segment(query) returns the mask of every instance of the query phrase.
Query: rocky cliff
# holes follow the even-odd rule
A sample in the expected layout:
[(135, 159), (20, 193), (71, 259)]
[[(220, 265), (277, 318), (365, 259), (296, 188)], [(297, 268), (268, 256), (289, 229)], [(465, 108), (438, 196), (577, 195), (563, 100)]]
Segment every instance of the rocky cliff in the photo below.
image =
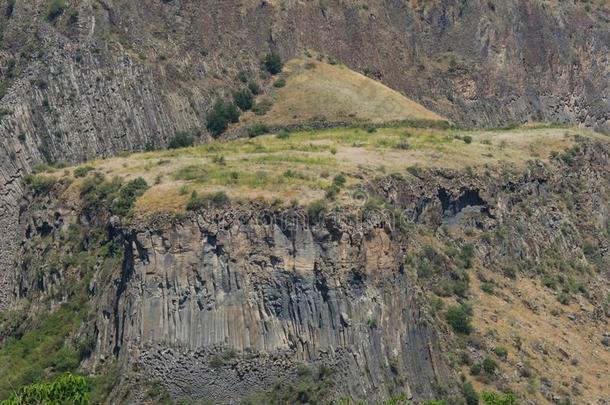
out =
[(213, 98), (228, 93), (236, 84), (238, 70), (258, 72), (259, 58), (270, 50), (277, 50), (285, 59), (313, 50), (386, 83), (442, 115), (465, 125), (497, 125), (534, 120), (570, 123), (608, 129), (610, 71), (607, 56), (610, 39), (608, 6), (606, 2), (476, 1), (380, 1), (364, 3), (348, 1), (266, 1), (224, 2), (92, 0), (59, 2), (6, 0), (1, 4), (0, 95), (0, 225), (7, 230), (0, 268), (10, 268), (18, 201), (22, 191), (20, 180), (36, 163), (81, 160), (165, 145), (177, 130), (190, 131), (205, 140), (204, 116)]
[[(98, 375), (114, 365), (120, 368), (119, 384), (111, 386), (113, 401), (146, 402), (152, 394), (144, 388), (153, 380), (171, 396), (233, 402), (254, 396), (296, 381), (293, 393), (302, 402), (322, 394), (324, 399), (347, 397), (380, 400), (401, 393), (418, 403), (433, 398), (463, 403), (458, 373), (469, 373), (483, 387), (517, 391), (523, 403), (548, 403), (569, 399), (594, 403), (610, 400), (602, 371), (610, 362), (610, 355), (601, 342), (608, 324), (610, 202), (610, 151), (607, 143), (579, 138), (575, 146), (548, 162), (532, 161), (524, 168), (505, 164), (482, 171), (437, 169), (415, 171), (407, 176), (394, 175), (369, 182), (359, 192), (369, 200), (362, 208), (340, 207), (315, 214), (298, 207), (278, 207), (263, 203), (235, 203), (171, 218), (131, 222), (110, 215), (102, 203), (93, 211), (83, 209), (69, 184), (58, 183), (49, 191), (27, 199), (20, 220), (22, 238), (16, 297), (30, 315), (80, 299), (91, 300), (81, 325), (75, 326), (67, 341), (76, 346), (87, 342), (82, 354), (82, 369)], [(558, 320), (557, 333), (572, 327), (592, 332), (587, 346), (579, 347), (581, 357), (592, 356), (584, 369), (571, 360), (581, 377), (569, 391), (553, 370), (562, 368), (574, 349), (548, 335), (542, 343), (527, 335), (515, 335), (519, 322), (507, 330), (499, 327), (497, 314), (488, 327), (470, 332), (469, 338), (455, 334), (446, 322), (444, 306), (471, 301), (476, 315), (481, 314), (472, 285), (476, 280), (496, 287), (496, 292), (486, 292), (510, 303), (526, 302), (515, 280), (534, 280), (539, 296), (556, 294), (562, 304), (547, 301), (542, 308), (531, 304), (520, 316), (525, 323), (531, 312), (551, 311), (542, 330)], [(500, 363), (480, 376), (466, 367), (491, 358)], [(499, 342), (518, 339), (508, 357), (499, 353)], [(320, 387), (301, 384), (314, 368)], [(521, 384), (535, 378), (545, 384), (532, 392)], [(19, 326), (12, 333), (27, 333), (27, 327)], [(572, 304), (575, 316), (564, 314)]]

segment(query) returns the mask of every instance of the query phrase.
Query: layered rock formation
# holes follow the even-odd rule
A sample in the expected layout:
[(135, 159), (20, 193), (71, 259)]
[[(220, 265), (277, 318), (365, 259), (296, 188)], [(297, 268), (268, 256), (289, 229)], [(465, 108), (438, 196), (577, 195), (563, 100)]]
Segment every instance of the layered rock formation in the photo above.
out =
[[(115, 361), (123, 368), (122, 383), (134, 388), (156, 378), (175, 397), (205, 398), (220, 402), (236, 401), (272, 386), (278, 380), (286, 383), (299, 378), (300, 364), (324, 365), (334, 372), (328, 398), (352, 397), (378, 401), (400, 392), (417, 401), (441, 397), (457, 402), (457, 371), (449, 367), (447, 354), (458, 345), (441, 317), (431, 309), (430, 290), (441, 296), (456, 294), (458, 300), (468, 295), (467, 268), (485, 269), (502, 276), (512, 265), (512, 277), (573, 279), (584, 287), (578, 294), (597, 309), (582, 313), (582, 322), (604, 329), (603, 301), (608, 290), (610, 211), (610, 151), (606, 143), (580, 139), (577, 145), (548, 164), (532, 161), (526, 168), (498, 167), (479, 174), (446, 170), (419, 171), (415, 176), (392, 176), (370, 183), (364, 191), (388, 203), (369, 207), (358, 215), (340, 209), (312, 220), (300, 209), (280, 209), (256, 202), (206, 210), (169, 221), (123, 224), (103, 210), (92, 216), (80, 213), (78, 205), (55, 194), (65, 186), (58, 185), (50, 195), (36, 197), (22, 214), (23, 257), (46, 255), (50, 246), (61, 247), (72, 226), (85, 227), (85, 245), (99, 233), (121, 253), (121, 264), (102, 270), (99, 258), (88, 289), (93, 313), (78, 334), (90, 334), (96, 343), (83, 368), (97, 373)], [(39, 268), (32, 263), (17, 274), (19, 298), (41, 303), (58, 300), (65, 274), (40, 277)], [(562, 382), (545, 376), (546, 370), (538, 370), (547, 382), (543, 390), (548, 401), (563, 397)], [(483, 358), (485, 343), (467, 343), (473, 357)], [(515, 379), (508, 363), (500, 384), (513, 384)], [(418, 259), (433, 267), (425, 273)], [(135, 380), (129, 378), (128, 370), (137, 370)], [(141, 399), (136, 388), (130, 402)], [(604, 399), (594, 390), (588, 396)], [(597, 342), (589, 350), (601, 350)]]
[(513, 1), (505, 2), (419, 1), (350, 2), (302, 2), (288, 1), (204, 2), (151, 0), (137, 3), (119, 0), (67, 2), (61, 14), (51, 14), (48, 1), (8, 1), (0, 18), (2, 35), (0, 65), (6, 94), (0, 101), (0, 225), (8, 231), (2, 241), (1, 269), (10, 268), (21, 176), (39, 162), (72, 161), (165, 145), (177, 130), (192, 131), (204, 138), (204, 115), (214, 96), (226, 94), (237, 84), (236, 73), (241, 70), (258, 71), (258, 58), (271, 49), (288, 58), (313, 49), (380, 80), (444, 116), (466, 125), (495, 125), (532, 120), (544, 120), (608, 128), (610, 70), (608, 66), (609, 18), (607, 6), (565, 2)]

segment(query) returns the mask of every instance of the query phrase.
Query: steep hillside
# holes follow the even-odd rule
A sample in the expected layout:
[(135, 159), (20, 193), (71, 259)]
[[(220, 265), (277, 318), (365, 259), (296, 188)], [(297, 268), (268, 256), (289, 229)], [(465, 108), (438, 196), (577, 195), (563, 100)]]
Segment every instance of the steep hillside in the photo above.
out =
[(72, 162), (167, 145), (177, 131), (188, 131), (201, 141), (209, 140), (205, 127), (205, 116), (215, 98), (228, 97), (240, 84), (239, 71), (259, 73), (260, 58), (273, 49), (286, 60), (304, 56), (310, 49), (380, 81), (449, 120), (467, 125), (494, 126), (533, 120), (579, 124), (608, 129), (609, 37), (608, 3), (604, 2), (522, 0), (496, 1), (357, 1), (240, 1), (147, 0), (136, 2), (129, 0), (1, 0), (0, 5), (0, 78), (0, 227), (7, 230), (1, 244), (8, 246), (0, 256), (0, 269), (10, 268), (14, 242), (19, 239), (14, 230), (22, 188), (21, 180), (37, 163)]
[(0, 402), (29, 403), (18, 396), (71, 392), (85, 403), (173, 404), (196, 403), (294, 404), (379, 403), (386, 405), (610, 404), (610, 140), (604, 133), (610, 130), (610, 3), (606, 0), (429, 0), (238, 0), (0, 0)]
[(269, 111), (252, 113), (241, 120), (241, 124), (260, 123), (272, 126), (287, 126), (319, 122), (337, 123), (364, 122), (380, 123), (405, 120), (422, 121), (442, 121), (441, 117), (397, 92), (370, 78), (339, 65), (334, 61), (329, 64), (312, 58), (292, 60), (286, 65), (282, 74), (275, 82), (278, 89), (265, 96), (260, 97), (259, 103), (270, 103)]
[(540, 126), (504, 131), (471, 131), (392, 126), (378, 129), (346, 128), (278, 134), (101, 160), (77, 167), (57, 169), (39, 166), (39, 173), (29, 178), (29, 191), (20, 219), (21, 244), (16, 275), (17, 304), (0, 324), (0, 364), (19, 364), (0, 368), (0, 396), (35, 379), (50, 379), (66, 370), (89, 374), (95, 401), (139, 403), (209, 400), (216, 403), (330, 403), (334, 400), (398, 401), (420, 403), (436, 399), (447, 404), (472, 404), (473, 392), (513, 392), (521, 403), (602, 403), (610, 398), (604, 370), (609, 367), (610, 273), (609, 138), (583, 130)]

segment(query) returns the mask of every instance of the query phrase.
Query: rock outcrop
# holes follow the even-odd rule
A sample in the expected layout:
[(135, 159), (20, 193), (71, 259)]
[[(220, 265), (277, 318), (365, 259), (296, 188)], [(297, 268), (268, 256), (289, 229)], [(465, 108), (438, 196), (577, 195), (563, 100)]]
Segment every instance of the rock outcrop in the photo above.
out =
[[(246, 203), (206, 210), (169, 221), (153, 223), (125, 223), (103, 211), (92, 217), (83, 216), (74, 202), (65, 203), (53, 193), (32, 199), (20, 219), (24, 237), (21, 257), (40, 256), (62, 242), (75, 224), (86, 229), (83, 245), (99, 233), (122, 255), (116, 266), (97, 271), (88, 285), (92, 314), (80, 333), (91, 333), (95, 343), (83, 367), (93, 373), (116, 361), (126, 370), (138, 370), (135, 382), (125, 372), (121, 381), (136, 388), (146, 381), (159, 380), (173, 397), (204, 398), (231, 403), (282, 382), (298, 380), (302, 364), (323, 366), (334, 372), (330, 398), (351, 397), (381, 400), (400, 392), (417, 401), (459, 396), (456, 370), (449, 365), (447, 354), (459, 346), (440, 315), (431, 308), (430, 291), (442, 297), (455, 295), (459, 301), (468, 295), (468, 268), (484, 268), (502, 276), (512, 267), (512, 277), (554, 277), (584, 286), (577, 293), (601, 310), (607, 292), (609, 271), (610, 152), (606, 143), (580, 139), (575, 147), (546, 164), (532, 161), (526, 168), (496, 167), (483, 174), (446, 170), (422, 170), (408, 177), (392, 176), (370, 183), (364, 192), (384, 201), (357, 214), (340, 209), (312, 220), (300, 208), (275, 208), (262, 203)], [(57, 299), (57, 286), (64, 282), (61, 272), (41, 278), (36, 266), (20, 266), (17, 297), (37, 302)], [(545, 389), (550, 401), (563, 382), (549, 380)], [(482, 357), (485, 348), (474, 340), (469, 346), (474, 356)], [(588, 322), (601, 322), (597, 312), (584, 315)], [(136, 389), (130, 401), (139, 402)]]
[(77, 161), (116, 154), (122, 151), (164, 146), (176, 131), (190, 131), (205, 140), (204, 115), (215, 96), (227, 95), (239, 83), (235, 77), (239, 70), (258, 72), (259, 58), (270, 50), (277, 50), (284, 58), (301, 55), (310, 48), (380, 80), (455, 122), (480, 126), (539, 120), (577, 124), (608, 129), (610, 112), (608, 52), (610, 15), (605, 4), (527, 1), (479, 2), (447, 1), (422, 2), (388, 1), (367, 2), (307, 2), (285, 1), (206, 2), (149, 0), (136, 3), (126, 0), (68, 2), (61, 14), (51, 14), (46, 0), (8, 2), (0, 16), (1, 47), (0, 54), (1, 92), (7, 91), (0, 101), (0, 226), (8, 231), (1, 238), (3, 249), (0, 259), (0, 284), (7, 285), (5, 269), (10, 268), (14, 249), (14, 228), (21, 190), (20, 179), (38, 162)]

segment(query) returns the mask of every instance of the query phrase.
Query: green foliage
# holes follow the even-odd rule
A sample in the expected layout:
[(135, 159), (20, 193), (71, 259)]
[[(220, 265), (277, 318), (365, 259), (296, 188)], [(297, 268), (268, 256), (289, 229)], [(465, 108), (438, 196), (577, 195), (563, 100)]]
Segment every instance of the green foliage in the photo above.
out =
[(36, 194), (40, 194), (48, 191), (55, 185), (56, 181), (54, 177), (39, 175), (27, 175), (25, 178), (26, 183), (29, 184)]
[(479, 396), (473, 387), (471, 383), (464, 383), (461, 388), (462, 394), (463, 395), (467, 405), (478, 405), (479, 403)]
[(266, 55), (263, 61), (263, 65), (266, 71), (273, 75), (281, 72), (283, 67), (283, 63), (279, 54), (273, 52)]
[(467, 305), (463, 305), (449, 307), (446, 313), (446, 319), (449, 324), (456, 333), (468, 335), (472, 332), (471, 317), (472, 319), (472, 310)]
[(267, 98), (264, 98), (258, 102), (252, 109), (254, 113), (258, 116), (262, 116), (264, 115), (272, 109), (273, 105), (273, 103), (271, 99)]
[(224, 207), (230, 204), (230, 198), (222, 191), (206, 194), (201, 196), (194, 190), (186, 207), (187, 211), (195, 211), (211, 207), (220, 208)]
[(248, 81), (248, 74), (247, 72), (242, 70), (238, 72), (237, 79), (243, 83), (249, 82)]
[(81, 405), (86, 405), (90, 403), (90, 385), (88, 380), (81, 376), (76, 376), (69, 373), (59, 377), (55, 381), (47, 383), (37, 383), (22, 387), (19, 391), (15, 393), (7, 400), (0, 402), (0, 405), (20, 405), (35, 404), (58, 405), (62, 404)]
[(338, 187), (343, 187), (346, 183), (346, 179), (344, 175), (340, 174), (333, 178), (333, 185), (337, 186)]
[[(407, 395), (403, 393), (403, 394), (396, 395), (385, 401), (384, 401), (382, 405), (411, 405), (412, 403), (409, 399)], [(353, 403), (350, 400), (349, 404)]]
[(119, 216), (124, 217), (128, 216), (133, 205), (138, 197), (142, 196), (147, 191), (149, 187), (147, 183), (143, 178), (140, 177), (130, 181), (120, 189), (118, 198), (112, 202), (111, 209), (112, 213)]
[(63, 372), (73, 370), (77, 368), (80, 362), (80, 358), (79, 354), (76, 349), (68, 345), (64, 345), (56, 354), (53, 360), (53, 367), (58, 371)]
[(290, 136), (290, 132), (285, 129), (283, 129), (278, 132), (276, 137), (283, 140), (288, 139)]
[(66, 8), (66, 1), (64, 0), (51, 0), (47, 8), (47, 20), (49, 21), (53, 21), (61, 15), (62, 15)]
[(249, 111), (253, 106), (254, 99), (253, 94), (247, 87), (243, 89), (239, 90), (233, 94), (234, 104), (238, 107), (243, 111)]
[(488, 282), (483, 282), (481, 285), (481, 290), (486, 293), (489, 294), (493, 294), (494, 292), (494, 286), (492, 283)]
[(188, 147), (193, 146), (194, 140), (190, 133), (182, 131), (178, 131), (175, 135), (170, 141), (168, 145), (168, 149), (176, 149)]
[(482, 370), (486, 373), (490, 375), (492, 375), (496, 373), (497, 367), (496, 361), (492, 358), (490, 357), (486, 357), (481, 364)]
[(261, 89), (259, 85), (254, 81), (249, 81), (248, 84), (248, 88), (253, 95), (258, 95), (261, 93)]
[(325, 200), (317, 200), (311, 203), (310, 203), (307, 209), (308, 218), (310, 223), (314, 224), (319, 222), (323, 218), (326, 213), (328, 209), (327, 204)]
[(6, 93), (8, 86), (6, 80), (4, 80), (0, 79), (0, 101), (6, 94)]
[(249, 128), (248, 129), (248, 133), (249, 137), (256, 137), (264, 134), (268, 132), (269, 130), (267, 126), (263, 124), (255, 124), (255, 125)]
[(93, 176), (86, 177), (81, 186), (81, 198), (83, 202), (83, 210), (85, 213), (92, 214), (99, 210), (110, 201), (112, 196), (120, 189), (122, 182), (120, 178), (116, 177), (110, 182), (106, 181), (104, 175), (96, 171)]
[(481, 392), (481, 398), (485, 405), (516, 405), (517, 403), (516, 397), (510, 393), (505, 394), (486, 392)]
[(580, 145), (576, 144), (567, 150), (558, 157), (566, 163), (570, 164), (580, 153), (581, 152)]
[(43, 373), (52, 375), (59, 372), (74, 371), (80, 362), (76, 350), (64, 344), (67, 337), (79, 327), (83, 319), (86, 302), (82, 302), (82, 308), (74, 308), (81, 305), (75, 302), (71, 305), (66, 305), (40, 320), (39, 324), (19, 337), (11, 337), (5, 342), (0, 350), (0, 398), (6, 398), (10, 392), (13, 392), (15, 387), (19, 387), (36, 382), (43, 377)]
[(16, 1), (17, 0), (7, 0), (7, 3), (5, 11), (5, 15), (7, 18), (11, 18), (13, 14), (14, 8)]
[(226, 103), (221, 100), (217, 100), (208, 114), (206, 118), (207, 122), (206, 127), (214, 137), (218, 137), (227, 130), (230, 123), (235, 123), (239, 121), (240, 112), (235, 104), (231, 103)]
[(571, 297), (570, 294), (563, 291), (559, 293), (558, 293), (556, 297), (558, 301), (559, 302), (563, 305), (569, 305), (571, 301)]
[(467, 269), (472, 267), (473, 264), (474, 254), (475, 253), (473, 244), (467, 243), (462, 247), (460, 255), (460, 258), (463, 264), (463, 267)]
[(470, 135), (466, 135), (461, 139), (467, 144), (471, 144), (473, 139)]
[(112, 214), (124, 217), (126, 217), (131, 213), (131, 209), (137, 198), (144, 194), (148, 190), (149, 186), (143, 178), (137, 178), (124, 184), (120, 178), (116, 177), (110, 181), (106, 181), (104, 176), (100, 173), (96, 173), (86, 178), (81, 186), (81, 197), (83, 201), (83, 211), (90, 215), (95, 215), (101, 210), (108, 208)]
[(498, 357), (502, 359), (506, 359), (508, 355), (508, 351), (505, 347), (501, 346), (496, 346), (493, 350), (494, 352)]
[(74, 170), (74, 176), (78, 178), (86, 177), (88, 173), (94, 170), (94, 168), (90, 166), (82, 166), (75, 169)]
[(276, 80), (273, 84), (274, 87), (278, 88), (282, 88), (286, 86), (286, 80), (283, 78), (279, 78), (281, 79)]

